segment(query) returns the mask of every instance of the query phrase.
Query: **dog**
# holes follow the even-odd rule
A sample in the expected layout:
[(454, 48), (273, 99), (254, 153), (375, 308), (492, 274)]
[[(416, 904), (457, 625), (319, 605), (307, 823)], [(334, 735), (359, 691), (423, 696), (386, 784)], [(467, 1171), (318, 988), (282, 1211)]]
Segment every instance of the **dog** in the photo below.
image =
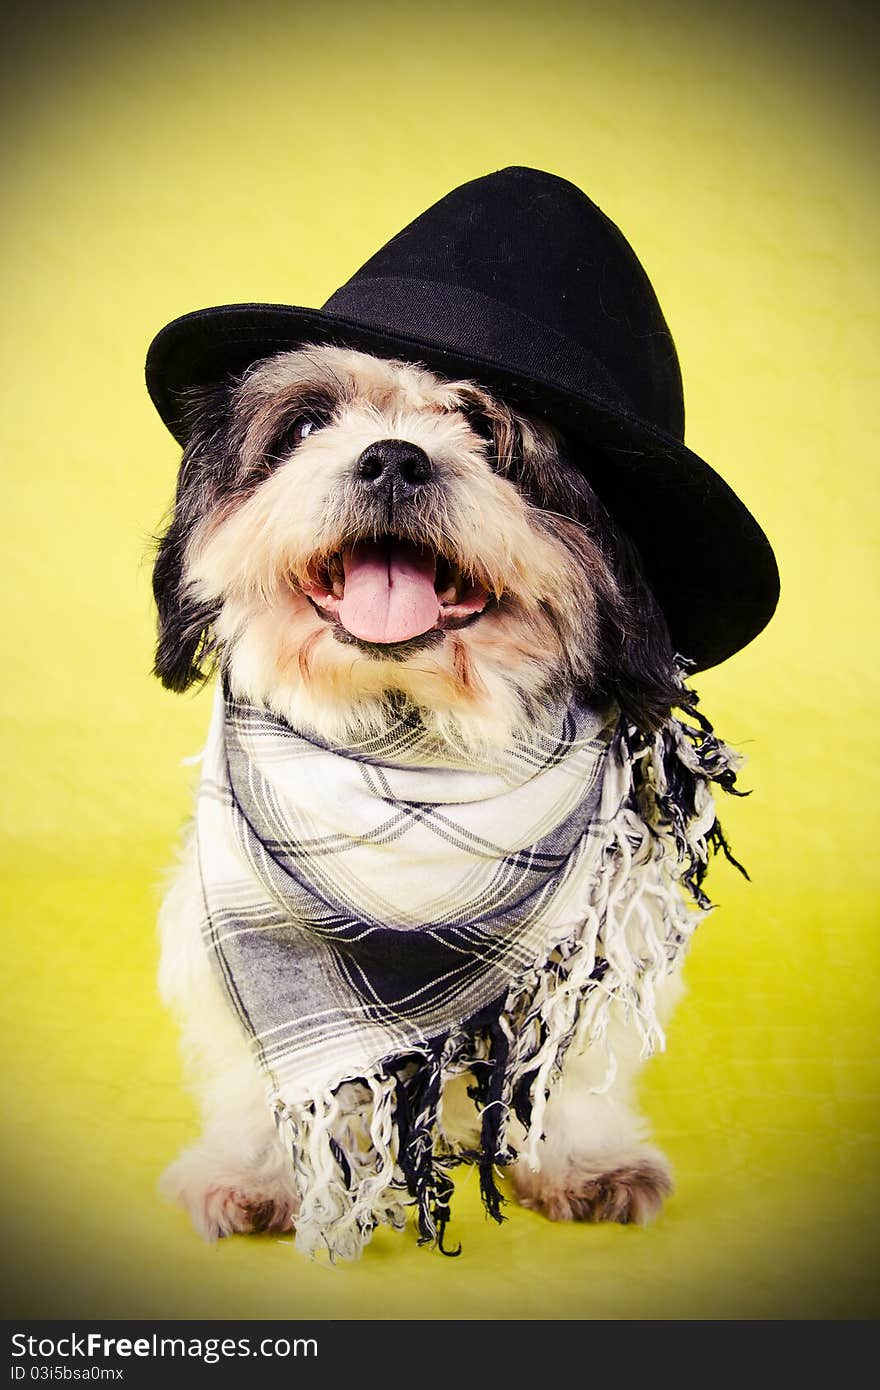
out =
[[(168, 688), (181, 692), (218, 670), (235, 698), (336, 746), (382, 733), (393, 713), (414, 709), (438, 745), (478, 761), (532, 734), (559, 700), (578, 695), (598, 707), (616, 707), (646, 737), (655, 732), (682, 698), (681, 674), (665, 618), (643, 572), (638, 553), (587, 482), (588, 471), (558, 428), (511, 405), (477, 380), (447, 378), (417, 362), (314, 341), (267, 357), (188, 397), (189, 429), (171, 519), (158, 545), (153, 578), (160, 628), (154, 670)], [(300, 1199), (294, 1166), (267, 1107), (264, 1080), (201, 942), (202, 894), (194, 834), (190, 832), (160, 913), (162, 998), (179, 1019), (188, 1075), (202, 1110), (203, 1134), (165, 1172), (162, 1191), (187, 1210), (197, 1231), (208, 1240), (237, 1233), (295, 1230)], [(617, 1069), (610, 1085), (604, 1048), (571, 1049), (544, 1113), (538, 1167), (519, 1158), (508, 1171), (517, 1201), (555, 1220), (648, 1222), (672, 1190), (671, 1167), (649, 1140), (634, 1100), (642, 1041), (623, 1007), (612, 1009), (609, 1030)], [(443, 1108), (445, 1129), (467, 1150), (480, 1123), (466, 1075), (450, 1081)], [(658, 987), (657, 1017), (667, 1020), (683, 990), (677, 968)]]

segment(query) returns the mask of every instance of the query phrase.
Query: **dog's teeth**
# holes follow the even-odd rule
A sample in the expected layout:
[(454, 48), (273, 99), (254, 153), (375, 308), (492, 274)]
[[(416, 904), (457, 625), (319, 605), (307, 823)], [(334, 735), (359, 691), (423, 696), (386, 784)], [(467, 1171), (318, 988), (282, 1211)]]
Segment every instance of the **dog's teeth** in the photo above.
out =
[(338, 598), (342, 598), (344, 591), (344, 568), (340, 553), (334, 553), (329, 559), (327, 566), (327, 573), (332, 594)]
[(437, 595), (442, 602), (450, 603), (454, 601), (456, 596), (456, 588), (455, 584), (451, 584), (446, 588)]

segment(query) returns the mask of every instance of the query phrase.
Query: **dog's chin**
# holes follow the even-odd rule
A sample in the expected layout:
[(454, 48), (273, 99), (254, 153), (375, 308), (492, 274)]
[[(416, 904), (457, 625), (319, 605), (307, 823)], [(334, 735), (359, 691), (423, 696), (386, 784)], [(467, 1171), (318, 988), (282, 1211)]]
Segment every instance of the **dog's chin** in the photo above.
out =
[(411, 658), (441, 646), (445, 639), (446, 629), (436, 627), (422, 634), (402, 641), (382, 643), (369, 641), (355, 636), (346, 629), (343, 624), (318, 610), (320, 616), (329, 626), (335, 640), (344, 646), (350, 646), (376, 661), (404, 662)]

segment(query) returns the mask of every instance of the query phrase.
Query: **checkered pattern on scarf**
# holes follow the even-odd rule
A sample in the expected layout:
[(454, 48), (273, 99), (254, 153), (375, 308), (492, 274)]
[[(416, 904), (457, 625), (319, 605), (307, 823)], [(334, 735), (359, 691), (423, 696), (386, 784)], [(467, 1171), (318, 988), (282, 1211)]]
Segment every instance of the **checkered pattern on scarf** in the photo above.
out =
[(338, 747), (224, 695), (218, 689), (198, 802), (198, 843), (205, 904), (204, 937), (235, 1007), (253, 1041), (274, 1096), (296, 1102), (347, 1079), (373, 1074), (383, 1058), (398, 1057), (456, 1029), (506, 993), (541, 954), (544, 944), (570, 935), (582, 914), (585, 876), (624, 791), (618, 777), (602, 805), (613, 719), (579, 704), (559, 710), (555, 726), (476, 766), (440, 750), (414, 715), (400, 715), (386, 736)]

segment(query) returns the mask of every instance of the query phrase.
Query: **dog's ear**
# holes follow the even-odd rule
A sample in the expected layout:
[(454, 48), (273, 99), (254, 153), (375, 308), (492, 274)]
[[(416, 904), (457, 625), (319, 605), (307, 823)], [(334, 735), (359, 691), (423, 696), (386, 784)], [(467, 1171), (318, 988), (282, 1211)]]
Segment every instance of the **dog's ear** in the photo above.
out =
[(519, 453), (514, 452), (511, 469), (520, 487), (543, 510), (572, 518), (584, 529), (601, 556), (604, 576), (592, 568), (591, 579), (598, 592), (596, 648), (590, 655), (593, 675), (589, 696), (614, 699), (625, 716), (643, 732), (655, 732), (682, 696), (675, 655), (666, 620), (647, 580), (637, 548), (611, 516), (589, 482), (589, 460), (578, 460), (586, 466), (573, 466), (568, 442), (557, 432), (531, 421), (521, 436)]
[[(628, 535), (615, 522), (580, 470), (563, 481), (565, 504), (590, 534), (601, 554), (611, 585), (601, 587), (597, 612), (597, 629), (594, 674), (596, 685), (591, 694), (614, 699), (626, 718), (644, 733), (653, 733), (663, 724), (682, 695), (674, 650), (666, 619), (646, 577), (638, 549)], [(561, 452), (556, 466), (564, 469), (565, 457)]]
[(154, 672), (168, 689), (185, 692), (194, 682), (205, 680), (211, 674), (212, 642), (211, 627), (217, 607), (200, 602), (188, 589), (186, 567), (188, 550), (196, 528), (204, 521), (223, 492), (232, 468), (227, 424), (229, 416), (229, 387), (222, 386), (190, 392), (186, 400), (187, 440), (180, 467), (174, 503), (166, 532), (159, 538), (153, 572), (153, 590), (158, 612), (158, 635)]
[(605, 613), (602, 641), (606, 684), (624, 715), (644, 733), (655, 733), (682, 698), (681, 681), (677, 671), (676, 656), (665, 617), (645, 576), (640, 556), (633, 542), (605, 514), (603, 547), (622, 602), (620, 612), (613, 607)]
[[(682, 689), (666, 620), (646, 578), (636, 546), (615, 523), (590, 483), (589, 459), (572, 460), (570, 444), (559, 431), (537, 417), (522, 416), (473, 382), (455, 383), (458, 396), (475, 429), (491, 440), (491, 466), (515, 483), (537, 510), (557, 518), (556, 527), (564, 524), (559, 518), (570, 518), (590, 541), (583, 564), (597, 593), (597, 629), (590, 637), (590, 650), (584, 652), (583, 669), (591, 672), (589, 687), (582, 687), (588, 698), (614, 699), (626, 717), (645, 733), (656, 731), (681, 699)], [(581, 538), (569, 535), (568, 542), (577, 548)]]

